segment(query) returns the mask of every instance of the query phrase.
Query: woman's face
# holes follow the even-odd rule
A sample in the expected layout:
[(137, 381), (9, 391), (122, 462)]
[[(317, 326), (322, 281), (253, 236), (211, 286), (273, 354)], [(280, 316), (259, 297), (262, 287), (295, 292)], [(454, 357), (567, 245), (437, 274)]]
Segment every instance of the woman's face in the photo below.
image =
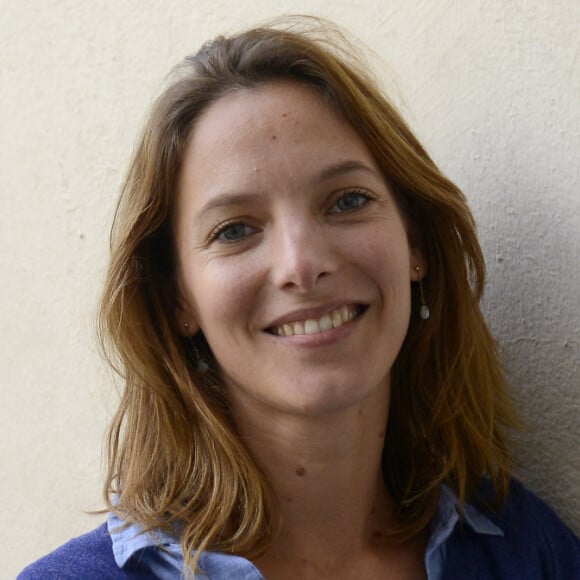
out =
[(181, 301), (177, 322), (190, 324), (187, 334), (202, 330), (221, 368), (228, 398), (235, 410), (254, 405), (268, 411), (302, 415), (315, 415), (356, 405), (379, 389), (389, 389), (389, 373), (407, 331), (410, 313), (410, 283), (417, 278), (416, 265), (424, 266), (419, 252), (410, 248), (403, 218), (373, 158), (361, 138), (313, 89), (294, 82), (279, 81), (224, 96), (208, 108), (200, 117), (185, 149), (178, 190), (176, 233)]

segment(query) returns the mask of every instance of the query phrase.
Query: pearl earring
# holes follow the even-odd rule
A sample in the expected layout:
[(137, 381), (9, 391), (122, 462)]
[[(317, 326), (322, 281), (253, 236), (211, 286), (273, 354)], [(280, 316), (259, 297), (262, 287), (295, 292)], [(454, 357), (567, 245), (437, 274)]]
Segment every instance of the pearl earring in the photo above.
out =
[[(196, 371), (201, 374), (203, 374), (207, 372), (209, 368), (209, 365), (207, 361), (198, 354), (197, 348), (194, 347), (195, 355), (197, 359), (196, 366)], [(184, 322), (183, 326), (187, 331), (190, 326), (189, 322)]]
[(198, 373), (203, 374), (207, 372), (209, 368), (209, 365), (206, 360), (202, 359), (199, 359), (196, 364), (196, 370)]
[[(428, 306), (425, 302), (422, 283), (422, 278), (419, 278), (419, 286), (421, 299), (420, 316), (421, 320), (428, 320), (430, 316), (430, 310)], [(415, 269), (418, 275), (420, 275), (421, 267), (416, 265)]]

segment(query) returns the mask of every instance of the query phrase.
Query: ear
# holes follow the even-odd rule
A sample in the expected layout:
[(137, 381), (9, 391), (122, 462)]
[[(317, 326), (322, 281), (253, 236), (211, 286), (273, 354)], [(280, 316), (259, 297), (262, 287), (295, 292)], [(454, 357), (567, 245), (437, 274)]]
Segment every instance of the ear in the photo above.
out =
[(182, 337), (191, 337), (198, 333), (200, 329), (194, 309), (190, 303), (185, 297), (185, 293), (183, 287), (183, 282), (179, 270), (176, 273), (175, 285), (173, 289), (173, 293), (172, 300), (176, 302), (174, 309), (174, 322), (176, 326), (176, 330)]
[(428, 271), (428, 264), (426, 259), (423, 253), (419, 247), (413, 247), (410, 251), (410, 280), (413, 282), (418, 282), (423, 279), (426, 275)]
[(409, 243), (410, 277), (411, 282), (419, 282), (425, 277), (428, 271), (428, 263), (423, 250), (423, 237), (418, 225), (413, 221), (407, 218), (406, 222), (408, 245)]
[(177, 331), (181, 336), (188, 337), (193, 336), (199, 332), (200, 328), (195, 317), (188, 308), (186, 308), (180, 305), (175, 308), (174, 317), (177, 327)]

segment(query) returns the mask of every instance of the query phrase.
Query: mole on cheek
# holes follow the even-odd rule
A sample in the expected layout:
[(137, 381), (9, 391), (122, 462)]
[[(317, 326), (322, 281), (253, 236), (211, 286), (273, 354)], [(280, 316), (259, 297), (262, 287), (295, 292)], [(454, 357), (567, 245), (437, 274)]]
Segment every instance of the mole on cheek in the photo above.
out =
[(276, 135), (272, 135), (272, 140), (276, 140), (277, 138), (277, 136)]
[(304, 476), (305, 474), (305, 468), (302, 466), (298, 466), (296, 469), (296, 474), (300, 477)]

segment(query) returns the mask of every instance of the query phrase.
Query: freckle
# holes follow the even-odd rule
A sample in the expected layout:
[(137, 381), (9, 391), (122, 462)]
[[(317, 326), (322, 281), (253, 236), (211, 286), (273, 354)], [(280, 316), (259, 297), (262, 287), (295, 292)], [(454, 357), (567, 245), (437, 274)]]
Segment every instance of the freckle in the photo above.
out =
[(276, 134), (275, 136), (274, 134), (272, 137), (272, 140), (276, 140), (277, 138)]
[(298, 466), (296, 469), (296, 474), (301, 477), (305, 475), (305, 468), (302, 466)]
[(287, 497), (286, 500), (288, 503), (292, 503), (292, 501), (293, 501), (291, 497)]
[(358, 413), (359, 416), (363, 415), (362, 414), (362, 409), (359, 408)]
[(378, 436), (380, 440), (381, 439), (384, 437), (385, 433), (384, 431), (380, 431)]
[(282, 117), (286, 118), (284, 117), (287, 117), (287, 113), (283, 113), (282, 116)]

